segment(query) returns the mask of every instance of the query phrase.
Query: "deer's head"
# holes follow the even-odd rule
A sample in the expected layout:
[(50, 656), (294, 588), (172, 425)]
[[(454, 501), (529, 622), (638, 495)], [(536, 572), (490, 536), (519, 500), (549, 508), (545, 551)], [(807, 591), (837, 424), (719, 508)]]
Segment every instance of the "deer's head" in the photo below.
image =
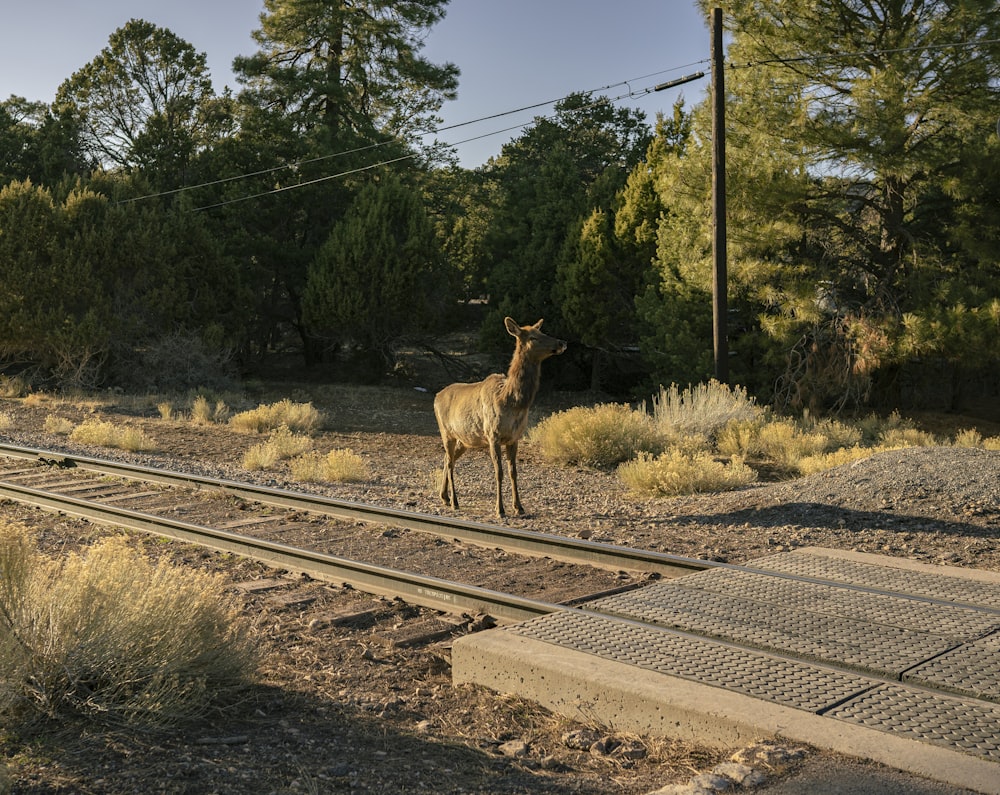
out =
[(523, 355), (534, 361), (540, 361), (551, 356), (563, 353), (567, 347), (567, 342), (550, 336), (541, 331), (542, 319), (529, 326), (519, 326), (511, 317), (505, 317), (505, 325), (509, 333), (517, 339), (519, 348), (523, 348)]

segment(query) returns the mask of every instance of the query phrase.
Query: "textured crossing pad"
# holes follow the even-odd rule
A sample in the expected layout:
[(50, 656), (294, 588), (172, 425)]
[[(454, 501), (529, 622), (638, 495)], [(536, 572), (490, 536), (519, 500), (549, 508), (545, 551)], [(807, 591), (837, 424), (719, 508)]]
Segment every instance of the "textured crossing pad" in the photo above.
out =
[[(819, 717), (846, 731), (849, 725), (878, 732), (889, 742), (913, 741), (966, 756), (957, 766), (1000, 762), (1000, 575), (940, 569), (865, 555), (817, 550), (798, 551), (773, 556), (742, 567), (715, 568), (589, 602), (580, 610), (555, 613), (492, 631), (590, 656), (625, 667), (702, 685)], [(489, 686), (489, 674), (480, 672), (467, 678)], [(622, 688), (626, 672), (608, 687)], [(509, 673), (497, 673), (497, 681), (511, 682)], [(993, 764), (986, 764), (986, 779), (992, 779)], [(855, 747), (874, 745), (869, 737)], [(460, 641), (475, 644), (475, 635)]]

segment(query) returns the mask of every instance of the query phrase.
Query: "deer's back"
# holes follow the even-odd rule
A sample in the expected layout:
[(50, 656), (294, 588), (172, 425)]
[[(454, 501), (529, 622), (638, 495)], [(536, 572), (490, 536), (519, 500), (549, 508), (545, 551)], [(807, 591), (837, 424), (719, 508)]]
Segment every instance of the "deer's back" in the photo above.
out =
[(444, 438), (458, 439), (465, 447), (485, 447), (496, 437), (503, 445), (518, 440), (523, 434), (527, 424), (528, 407), (518, 407), (511, 404), (505, 390), (506, 376), (499, 374), (493, 374), (482, 381), (474, 383), (455, 383), (444, 388), (435, 396), (434, 407), (440, 431)]

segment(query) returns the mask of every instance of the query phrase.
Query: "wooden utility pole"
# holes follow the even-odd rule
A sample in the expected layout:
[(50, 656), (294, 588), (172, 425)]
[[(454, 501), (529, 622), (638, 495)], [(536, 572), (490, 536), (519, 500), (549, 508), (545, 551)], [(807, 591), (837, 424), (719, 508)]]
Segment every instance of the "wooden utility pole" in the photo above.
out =
[(726, 203), (725, 170), (725, 105), (722, 9), (717, 7), (712, 10), (711, 42), (713, 114), (712, 130), (713, 146), (712, 178), (713, 228), (713, 328), (715, 375), (720, 383), (728, 383), (727, 290)]

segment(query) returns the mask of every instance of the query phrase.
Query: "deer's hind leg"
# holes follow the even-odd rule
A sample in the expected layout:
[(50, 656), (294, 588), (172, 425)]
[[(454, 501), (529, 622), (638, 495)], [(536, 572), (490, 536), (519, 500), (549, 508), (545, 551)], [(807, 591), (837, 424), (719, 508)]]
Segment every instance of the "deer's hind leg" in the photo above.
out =
[(518, 483), (517, 461), (518, 441), (506, 445), (507, 465), (511, 482), (512, 500), (515, 512), (519, 515), (523, 515), (525, 512), (519, 496)]

